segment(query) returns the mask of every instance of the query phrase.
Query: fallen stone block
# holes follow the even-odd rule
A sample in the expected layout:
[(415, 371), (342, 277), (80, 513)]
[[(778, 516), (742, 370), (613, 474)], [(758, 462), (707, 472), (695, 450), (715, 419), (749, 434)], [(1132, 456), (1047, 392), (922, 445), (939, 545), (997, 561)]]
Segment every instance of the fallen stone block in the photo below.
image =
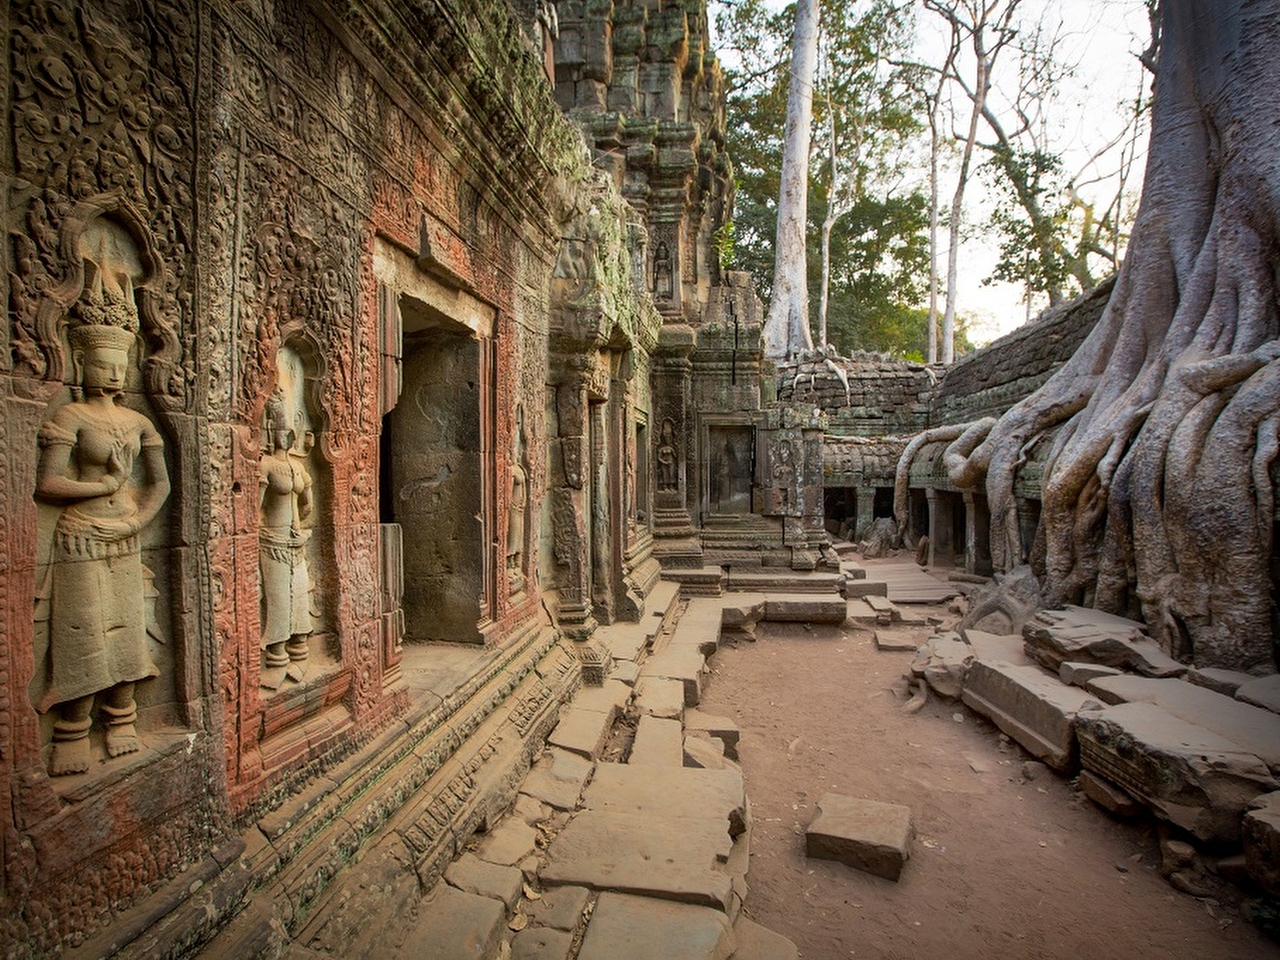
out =
[(446, 881), (464, 892), (492, 898), (501, 901), (508, 911), (514, 909), (521, 895), (523, 880), (520, 870), (512, 866), (505, 866), (484, 861), (470, 853), (465, 853), (446, 868), (444, 875)]
[(868, 598), (873, 596), (886, 597), (888, 591), (886, 582), (867, 579), (852, 579), (845, 582), (844, 592), (846, 599)]
[(1075, 720), (1083, 767), (1118, 785), (1153, 809), (1160, 817), (1183, 828), (1204, 842), (1239, 842), (1243, 812), (1258, 795), (1280, 787), (1260, 758), (1217, 734), (1179, 718), (1155, 703), (1132, 702), (1079, 712)]
[(463, 892), (443, 882), (437, 884), (420, 903), (416, 923), (395, 955), (407, 959), (429, 955), (435, 960), (473, 960), (477, 957), (496, 956), (505, 928), (505, 908), (500, 900)]
[(1245, 861), (1250, 877), (1272, 897), (1280, 899), (1280, 792), (1272, 792), (1257, 798), (1243, 818), (1242, 825), (1242, 837)]
[(721, 627), (740, 628), (757, 623), (765, 617), (765, 595), (756, 593), (729, 593), (724, 597), (721, 618)]
[(1085, 663), (1069, 661), (1064, 661), (1059, 667), (1058, 673), (1061, 681), (1066, 684), (1084, 688), (1089, 680), (1099, 677), (1103, 677), (1119, 675), (1123, 672), (1115, 668), (1093, 663)]
[(787, 938), (744, 917), (739, 917), (734, 926), (737, 943), (737, 949), (733, 956), (733, 960), (799, 960), (799, 951), (795, 944)]
[(730, 836), (735, 837), (742, 833), (746, 824), (746, 797), (742, 775), (735, 771), (687, 768), (682, 766), (670, 767), (636, 767), (631, 765), (602, 763), (597, 766), (594, 778), (584, 793), (583, 805), (588, 810), (646, 815), (667, 818), (718, 818), (723, 820)]
[(1092, 699), (1084, 690), (1064, 685), (1035, 666), (1020, 666), (976, 660), (970, 665), (962, 695), (963, 702), (977, 713), (987, 717), (1034, 756), (1060, 772), (1071, 773), (1077, 766), (1076, 742), (1073, 725), (1077, 712)]
[(733, 930), (725, 914), (706, 908), (614, 893), (602, 893), (598, 900), (578, 956), (581, 960), (725, 960), (733, 955), (737, 945)]
[(1181, 675), (1188, 668), (1168, 656), (1144, 634), (1142, 624), (1092, 609), (1069, 605), (1061, 610), (1041, 610), (1023, 626), (1027, 654), (1055, 674), (1063, 661), (1090, 662), (1118, 668), (1127, 668), (1150, 677), (1168, 677)]
[(716, 866), (726, 861), (733, 845), (724, 818), (674, 818), (650, 815), (587, 810), (578, 813), (549, 844), (546, 861), (539, 878), (547, 885), (582, 885), (598, 891), (610, 890), (714, 907), (721, 912), (728, 909), (732, 887), (730, 876)]
[(1120, 787), (1112, 783), (1099, 774), (1089, 770), (1081, 770), (1077, 781), (1083, 793), (1094, 803), (1115, 816), (1126, 819), (1137, 817), (1145, 811), (1145, 806)]
[(1275, 775), (1280, 775), (1280, 717), (1266, 710), (1181, 680), (1162, 680), (1128, 675), (1094, 679), (1086, 687), (1105, 703), (1146, 702), (1155, 704), (1190, 724), (1206, 729), (1236, 744), (1239, 748), (1260, 758)]
[(1025, 642), (1020, 634), (995, 634), (973, 628), (964, 628), (959, 632), (972, 648), (975, 659), (990, 663), (1001, 662), (1016, 666), (1031, 665), (1034, 661), (1025, 653)]
[(549, 749), (535, 763), (521, 786), (521, 793), (561, 810), (573, 810), (577, 808), (583, 787), (594, 766), (592, 761), (563, 750)]
[(819, 815), (806, 830), (806, 855), (812, 858), (834, 860), (864, 871), (896, 882), (909, 855), (914, 829), (909, 808), (895, 804), (866, 800), (828, 793), (818, 801)]
[(685, 737), (683, 748), (683, 765), (687, 767), (720, 770), (740, 770), (738, 764), (724, 756), (724, 743), (720, 739), (702, 734), (694, 734)]
[(873, 632), (873, 641), (877, 649), (882, 652), (909, 652), (916, 651), (919, 645), (920, 632), (916, 630), (907, 630), (880, 625), (877, 625)]
[(647, 715), (640, 717), (635, 737), (627, 763), (633, 766), (682, 766), (684, 757), (683, 742), (683, 728), (680, 721), (672, 719), (662, 719)]
[(958, 634), (949, 631), (932, 635), (918, 648), (916, 657), (911, 666), (912, 674), (926, 681), (934, 692), (948, 699), (958, 699), (961, 695), (969, 667), (974, 658), (972, 648), (960, 639)]
[(723, 743), (725, 756), (732, 760), (739, 760), (738, 747), (740, 732), (736, 723), (731, 719), (697, 710), (687, 710), (684, 716), (684, 726), (686, 733), (694, 735), (703, 734), (720, 739)]
[(796, 594), (776, 594), (767, 596), (766, 600), (765, 619), (774, 622), (796, 622), (840, 624), (847, 618), (847, 601), (838, 594), (824, 595)]
[(1251, 675), (1243, 672), (1228, 670), (1220, 668), (1193, 668), (1189, 669), (1184, 679), (1199, 686), (1205, 687), (1216, 692), (1233, 698), (1237, 690), (1242, 684), (1257, 679)]
[(1280, 714), (1280, 674), (1275, 674), (1265, 677), (1252, 679), (1248, 682), (1241, 684), (1235, 692), (1235, 699), (1267, 710), (1271, 712)]

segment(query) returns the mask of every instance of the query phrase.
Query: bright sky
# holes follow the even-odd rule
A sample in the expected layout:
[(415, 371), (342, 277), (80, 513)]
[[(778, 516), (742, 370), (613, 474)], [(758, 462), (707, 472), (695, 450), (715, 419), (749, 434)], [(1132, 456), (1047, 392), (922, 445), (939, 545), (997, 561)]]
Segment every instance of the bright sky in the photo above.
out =
[[(1149, 26), (1143, 0), (1021, 0), (1019, 20), (1028, 25), (1043, 21), (1048, 29), (1060, 25), (1060, 61), (1077, 64), (1074, 72), (1059, 84), (1056, 102), (1045, 111), (1050, 118), (1045, 128), (1051, 151), (1061, 153), (1068, 174), (1084, 173), (1078, 182), (1098, 181), (1079, 190), (1103, 208), (1116, 191), (1114, 177), (1120, 153), (1116, 149), (1091, 166), (1088, 158), (1118, 136), (1125, 123), (1119, 104), (1150, 85), (1135, 55), (1148, 44)], [(957, 298), (958, 311), (971, 317), (970, 337), (981, 344), (1010, 331), (1025, 321), (1028, 309), (1022, 287), (1005, 283), (983, 284), (998, 260), (997, 243), (980, 229), (992, 206), (982, 177), (972, 177), (965, 194), (965, 237), (961, 251)], [(918, 56), (929, 62), (940, 62), (945, 53), (943, 20), (919, 6)], [(1000, 88), (1017, 89), (1018, 52), (1006, 49), (996, 64), (993, 106), (1011, 128), (1014, 124), (1008, 104), (1000, 99)], [(941, 207), (948, 209), (959, 164), (958, 151), (950, 170), (944, 170), (939, 187)], [(1145, 134), (1127, 188), (1136, 203), (1145, 155)], [(956, 104), (957, 130), (966, 126), (968, 101)], [(944, 229), (938, 267), (945, 287), (946, 237)], [(972, 54), (960, 67), (966, 77), (973, 77)], [(1031, 308), (1033, 314), (1048, 303), (1035, 301)], [(767, 0), (772, 7), (781, 8), (786, 0)], [(927, 190), (927, 172), (923, 165), (920, 173)], [(711, 16), (714, 21), (715, 0), (710, 0)], [(988, 139), (980, 126), (979, 140)], [(976, 153), (974, 166), (983, 159)]]

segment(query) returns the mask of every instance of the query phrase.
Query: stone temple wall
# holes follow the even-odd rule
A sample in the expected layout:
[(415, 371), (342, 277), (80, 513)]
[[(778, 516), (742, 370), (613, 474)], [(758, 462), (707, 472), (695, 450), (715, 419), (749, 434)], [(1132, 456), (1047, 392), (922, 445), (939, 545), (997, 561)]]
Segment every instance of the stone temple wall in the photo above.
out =
[[(648, 379), (658, 315), (627, 266), (643, 260), (643, 229), (589, 230), (591, 209), (619, 210), (618, 183), (594, 173), (580, 133), (556, 105), (547, 75), (552, 23), (480, 0), (383, 0), (354, 4), (286, 0), (34, 0), (8, 10), (5, 270), (0, 271), (9, 348), (0, 360), (0, 807), (0, 952), (48, 955), (78, 943), (97, 956), (143, 935), (141, 953), (183, 953), (263, 888), (284, 930), (321, 922), (341, 864), (372, 844), (429, 883), (512, 783), (582, 674), (580, 659), (543, 612), (633, 610), (654, 573), (649, 483), (637, 445), (654, 437)], [(485, 668), (444, 701), (409, 675), (430, 659), (424, 639), (489, 650)], [(589, 571), (541, 532), (561, 504), (599, 562)]]

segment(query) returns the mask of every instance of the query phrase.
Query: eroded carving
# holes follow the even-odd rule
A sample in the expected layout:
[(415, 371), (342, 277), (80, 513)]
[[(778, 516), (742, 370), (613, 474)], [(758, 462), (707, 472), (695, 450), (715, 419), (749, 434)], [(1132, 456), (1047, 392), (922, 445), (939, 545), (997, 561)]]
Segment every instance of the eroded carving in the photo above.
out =
[(516, 417), (515, 444), (511, 465), (511, 497), (510, 501), (506, 561), (509, 588), (512, 595), (519, 593), (525, 586), (526, 524), (529, 496), (526, 443), (522, 409), (517, 407)]

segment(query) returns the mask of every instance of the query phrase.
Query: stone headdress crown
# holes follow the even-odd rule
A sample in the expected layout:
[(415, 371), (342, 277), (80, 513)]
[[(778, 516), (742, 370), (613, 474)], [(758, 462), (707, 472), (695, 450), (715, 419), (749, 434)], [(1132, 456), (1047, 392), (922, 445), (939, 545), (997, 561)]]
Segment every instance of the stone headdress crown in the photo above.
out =
[(104, 324), (84, 324), (70, 329), (67, 336), (74, 350), (87, 351), (97, 348), (117, 349), (127, 352), (132, 348), (136, 339), (134, 331), (120, 326)]

